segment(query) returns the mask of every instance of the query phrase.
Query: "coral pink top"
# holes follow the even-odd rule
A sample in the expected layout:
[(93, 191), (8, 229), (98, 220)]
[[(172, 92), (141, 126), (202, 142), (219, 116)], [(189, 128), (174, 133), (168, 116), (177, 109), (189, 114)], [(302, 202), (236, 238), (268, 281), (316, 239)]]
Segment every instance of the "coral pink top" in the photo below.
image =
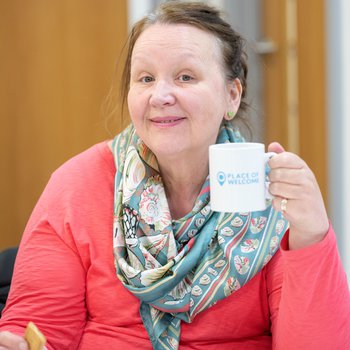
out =
[[(85, 350), (108, 349), (152, 349), (151, 345), (139, 314), (139, 301), (124, 288), (116, 276), (112, 248), (112, 223), (114, 180), (115, 168), (113, 158), (106, 142), (94, 146), (66, 163), (53, 174), (28, 223), (19, 250), (10, 295), (0, 325), (0, 329), (22, 334), (27, 322), (31, 320), (38, 326), (48, 339), (47, 349), (80, 349)], [(339, 258), (334, 233), (331, 228), (322, 242), (300, 250), (288, 251), (288, 233), (283, 240), (281, 248), (265, 268), (241, 289), (197, 316), (192, 324), (182, 323), (180, 350), (233, 349), (350, 349), (350, 297), (346, 277)]]

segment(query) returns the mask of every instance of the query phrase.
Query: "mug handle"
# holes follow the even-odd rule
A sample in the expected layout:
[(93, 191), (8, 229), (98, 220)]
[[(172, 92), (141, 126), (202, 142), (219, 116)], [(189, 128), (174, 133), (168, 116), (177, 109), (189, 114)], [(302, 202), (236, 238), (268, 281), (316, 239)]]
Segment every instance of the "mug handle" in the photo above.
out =
[(265, 169), (268, 168), (265, 179), (265, 198), (269, 200), (271, 200), (275, 198), (269, 191), (270, 182), (268, 178), (268, 176), (270, 169), (268, 165), (268, 161), (274, 156), (278, 153), (272, 152), (268, 152), (264, 154), (264, 159)]

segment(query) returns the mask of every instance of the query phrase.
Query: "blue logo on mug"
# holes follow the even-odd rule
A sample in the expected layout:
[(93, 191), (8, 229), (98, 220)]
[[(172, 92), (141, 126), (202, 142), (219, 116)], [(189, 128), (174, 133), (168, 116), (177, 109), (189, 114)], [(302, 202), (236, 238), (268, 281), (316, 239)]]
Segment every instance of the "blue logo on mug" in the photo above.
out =
[(221, 186), (225, 183), (226, 179), (226, 176), (224, 172), (221, 171), (217, 173), (217, 179), (219, 183)]
[(229, 186), (232, 185), (248, 185), (257, 184), (260, 182), (259, 179), (259, 172), (246, 172), (230, 173), (226, 173), (222, 171), (218, 171), (220, 172), (217, 172), (217, 180), (222, 187), (225, 184)]

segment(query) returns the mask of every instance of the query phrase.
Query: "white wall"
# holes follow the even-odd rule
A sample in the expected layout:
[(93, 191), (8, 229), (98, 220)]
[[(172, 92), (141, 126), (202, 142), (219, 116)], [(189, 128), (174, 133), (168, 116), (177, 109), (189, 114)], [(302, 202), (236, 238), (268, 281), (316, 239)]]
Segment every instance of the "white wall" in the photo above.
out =
[(129, 0), (127, 1), (128, 13), (128, 23), (129, 29), (136, 22), (144, 16), (150, 13), (154, 7), (154, 5), (155, 1), (151, 0)]
[(328, 111), (329, 163), (329, 193), (331, 216), (332, 221), (338, 237), (338, 244), (349, 281), (350, 281), (350, 38), (350, 0), (327, 0), (327, 24), (328, 46), (328, 99), (329, 107)]

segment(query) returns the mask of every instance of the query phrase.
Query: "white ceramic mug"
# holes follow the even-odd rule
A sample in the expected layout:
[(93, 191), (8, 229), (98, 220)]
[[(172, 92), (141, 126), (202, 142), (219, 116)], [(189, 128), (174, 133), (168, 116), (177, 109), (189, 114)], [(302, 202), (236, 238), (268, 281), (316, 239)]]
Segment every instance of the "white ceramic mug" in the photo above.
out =
[(211, 145), (209, 148), (209, 161), (211, 208), (213, 211), (226, 212), (246, 212), (257, 211), (266, 209), (266, 199), (271, 199), (272, 197), (268, 191), (268, 182), (266, 182), (265, 169), (268, 161), (275, 153), (271, 152), (265, 153), (265, 144), (244, 142), (246, 143), (228, 143)]

